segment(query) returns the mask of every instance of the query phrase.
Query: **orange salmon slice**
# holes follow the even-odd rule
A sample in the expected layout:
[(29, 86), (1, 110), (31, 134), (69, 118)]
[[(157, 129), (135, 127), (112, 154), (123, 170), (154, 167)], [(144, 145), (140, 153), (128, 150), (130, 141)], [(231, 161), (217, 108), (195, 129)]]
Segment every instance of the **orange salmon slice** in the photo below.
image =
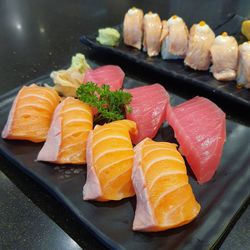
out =
[(177, 145), (172, 143), (162, 142), (155, 142), (148, 138), (146, 138), (134, 148), (135, 153), (134, 158), (134, 162), (132, 174), (132, 179), (137, 199), (137, 203), (134, 221), (133, 224), (133, 230), (138, 231), (152, 232), (161, 231), (181, 226), (190, 222), (197, 216), (200, 210), (200, 206), (195, 198), (188, 180), (185, 163), (181, 155), (176, 149)]
[(130, 134), (137, 134), (136, 123), (129, 120), (120, 120), (100, 126), (96, 126), (93, 131), (90, 132), (87, 143), (87, 180), (83, 190), (83, 200), (96, 200), (101, 201), (116, 200), (120, 200), (124, 198), (134, 196), (134, 191), (131, 179), (132, 170), (134, 153), (132, 143), (130, 138)]
[(14, 101), (8, 117), (8, 119), (3, 131), (2, 132), (2, 138), (16, 140), (28, 140), (34, 142), (42, 142), (46, 140), (47, 135), (52, 119), (53, 113), (56, 107), (60, 103), (60, 98), (56, 91), (51, 88), (43, 87), (33, 84), (31, 85), (22, 87), (18, 93)]
[(37, 160), (44, 161), (52, 162), (62, 164), (81, 164), (86, 163), (86, 143), (89, 132), (93, 129), (93, 117), (92, 110), (90, 106), (72, 97), (68, 97), (56, 108), (51, 126), (49, 130), (48, 137), (43, 147), (39, 153)]

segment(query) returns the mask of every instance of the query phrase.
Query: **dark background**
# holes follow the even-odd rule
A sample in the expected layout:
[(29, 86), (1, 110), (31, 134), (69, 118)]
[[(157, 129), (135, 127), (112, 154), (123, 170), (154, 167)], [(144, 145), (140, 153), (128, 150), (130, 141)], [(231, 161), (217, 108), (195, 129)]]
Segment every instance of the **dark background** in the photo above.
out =
[[(125, 12), (132, 6), (143, 8), (145, 12), (151, 10), (159, 13), (164, 20), (174, 14), (182, 16), (189, 26), (193, 23), (204, 20), (213, 27), (225, 21), (235, 14), (250, 17), (250, 0), (235, 1), (231, 0), (219, 1), (192, 0), (188, 1), (172, 0), (156, 1), (94, 0), (62, 0), (58, 1), (48, 0), (28, 0), (24, 1), (16, 0), (0, 0), (0, 95), (35, 78), (60, 68), (68, 64), (72, 55), (77, 52), (87, 52), (85, 48), (79, 42), (79, 37), (83, 34), (94, 33), (98, 28), (116, 25), (122, 22)], [(72, 215), (58, 202), (36, 183), (1, 157), (0, 159), (0, 249), (104, 249), (100, 243), (88, 234)], [(222, 245), (221, 249), (247, 249), (250, 243), (250, 209), (248, 206)], [(133, 70), (126, 64), (122, 64), (123, 68), (126, 72)], [(109, 64), (111, 58), (103, 58)]]

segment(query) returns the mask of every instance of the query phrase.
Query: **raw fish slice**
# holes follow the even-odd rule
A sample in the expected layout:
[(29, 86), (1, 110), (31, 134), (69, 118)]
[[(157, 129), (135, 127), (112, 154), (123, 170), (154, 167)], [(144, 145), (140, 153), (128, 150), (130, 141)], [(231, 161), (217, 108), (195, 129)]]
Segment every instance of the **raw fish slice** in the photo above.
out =
[(213, 43), (215, 38), (215, 34), (214, 33), (208, 25), (203, 21), (202, 21), (198, 24), (194, 24), (191, 28), (189, 37), (189, 41), (188, 48), (185, 60), (184, 61), (185, 65), (186, 65), (196, 70), (208, 70), (210, 65), (211, 61), (210, 49)]
[(239, 63), (237, 75), (237, 85), (241, 87), (250, 88), (250, 41), (248, 42), (246, 42), (239, 46)]
[(233, 36), (228, 36), (226, 32), (223, 33), (223, 34), (216, 37), (214, 42), (210, 50), (211, 51), (212, 61), (213, 64), (211, 68), (211, 71), (216, 79), (220, 81), (228, 81), (235, 80), (236, 76), (237, 67), (238, 61), (238, 44), (236, 40)]
[(125, 15), (123, 26), (123, 32), (124, 42), (125, 44), (136, 48), (140, 50), (141, 49), (143, 32), (143, 11), (134, 7), (130, 9), (129, 9), (127, 13)]
[(133, 224), (133, 230), (139, 231), (152, 232), (161, 231), (182, 226), (190, 222), (195, 218), (196, 218), (200, 210), (200, 206), (196, 200), (192, 191), (192, 189), (188, 182), (188, 178), (184, 161), (181, 155), (176, 149), (177, 145), (175, 144), (164, 142), (155, 142), (147, 138), (134, 148), (135, 154), (132, 175), (132, 179), (137, 198), (137, 202), (135, 216)]
[(132, 108), (132, 112), (125, 115), (127, 119), (135, 121), (137, 125), (138, 130), (138, 134), (132, 136), (132, 140), (134, 144), (138, 143), (142, 140), (147, 137), (154, 138), (165, 119), (165, 115), (169, 104), (169, 96), (167, 92), (164, 87), (159, 84), (155, 84), (146, 86), (125, 90), (132, 94), (133, 97), (130, 105)]
[(86, 71), (84, 78), (83, 83), (92, 82), (96, 83), (98, 86), (102, 86), (104, 84), (109, 85), (111, 90), (117, 90), (121, 88), (123, 84), (123, 82), (125, 75), (121, 68), (119, 66), (111, 65), (104, 65), (106, 66), (102, 66), (95, 69), (90, 69)]
[(143, 21), (144, 38), (143, 39), (143, 47), (144, 51), (147, 51), (148, 56), (151, 57), (156, 56), (158, 55), (160, 51), (161, 41), (160, 42), (161, 37), (162, 27), (162, 23), (160, 18), (158, 14), (156, 13), (148, 12), (150, 13), (145, 14)]
[(130, 137), (130, 134), (134, 134), (137, 133), (135, 122), (127, 120), (120, 120), (100, 126), (99, 125), (95, 126), (94, 130), (90, 132), (87, 142), (87, 180), (83, 189), (83, 200), (96, 200), (101, 201), (116, 200), (120, 200), (124, 198), (134, 196), (134, 191), (131, 179), (134, 152)]
[(50, 88), (42, 87), (33, 84), (30, 86), (26, 86), (22, 87), (15, 99), (12, 105), (8, 118), (7, 122), (2, 132), (2, 138), (16, 140), (28, 140), (34, 142), (42, 142), (46, 140), (47, 135), (55, 108), (60, 103), (60, 98), (56, 91)]
[(38, 155), (37, 160), (42, 161), (46, 161), (61, 164), (81, 164), (86, 163), (86, 143), (88, 135), (93, 126), (93, 118), (92, 109), (86, 104), (78, 100), (71, 97), (67, 97), (63, 102), (59, 104), (55, 111), (50, 129), (48, 135), (46, 142), (41, 150)]
[(179, 17), (174, 15), (167, 21), (168, 29), (168, 34), (163, 41), (161, 49), (161, 54), (163, 59), (179, 59), (184, 57), (186, 53), (188, 45), (188, 30), (186, 25), (182, 18)]
[(181, 147), (181, 151), (186, 158), (199, 183), (202, 184), (208, 182), (213, 176), (219, 165), (223, 150), (223, 146), (226, 139), (226, 124), (225, 113), (211, 101), (202, 97), (196, 97), (173, 108), (168, 108), (167, 121), (174, 130), (176, 139), (177, 139)]

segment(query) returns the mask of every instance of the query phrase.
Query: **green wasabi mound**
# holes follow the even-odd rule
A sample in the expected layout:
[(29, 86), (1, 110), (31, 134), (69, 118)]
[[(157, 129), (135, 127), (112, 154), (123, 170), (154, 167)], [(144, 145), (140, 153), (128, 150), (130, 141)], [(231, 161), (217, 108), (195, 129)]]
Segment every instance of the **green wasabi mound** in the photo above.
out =
[(116, 29), (112, 28), (103, 28), (98, 30), (99, 35), (98, 36), (96, 39), (100, 44), (108, 46), (114, 46), (118, 45), (118, 43), (120, 38), (120, 34)]

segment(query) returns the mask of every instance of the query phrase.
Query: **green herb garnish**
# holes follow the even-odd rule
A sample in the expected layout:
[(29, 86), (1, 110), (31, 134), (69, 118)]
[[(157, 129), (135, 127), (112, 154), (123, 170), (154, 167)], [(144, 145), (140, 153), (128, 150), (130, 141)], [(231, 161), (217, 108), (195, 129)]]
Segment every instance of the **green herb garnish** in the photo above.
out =
[(109, 85), (103, 85), (100, 87), (96, 84), (92, 82), (90, 82), (81, 85), (76, 92), (78, 99), (86, 103), (95, 108), (97, 108), (98, 112), (94, 118), (94, 123), (101, 123), (114, 121), (124, 119), (126, 111), (131, 113), (132, 109), (129, 105), (132, 99), (132, 95), (129, 93), (122, 90), (111, 91)]

